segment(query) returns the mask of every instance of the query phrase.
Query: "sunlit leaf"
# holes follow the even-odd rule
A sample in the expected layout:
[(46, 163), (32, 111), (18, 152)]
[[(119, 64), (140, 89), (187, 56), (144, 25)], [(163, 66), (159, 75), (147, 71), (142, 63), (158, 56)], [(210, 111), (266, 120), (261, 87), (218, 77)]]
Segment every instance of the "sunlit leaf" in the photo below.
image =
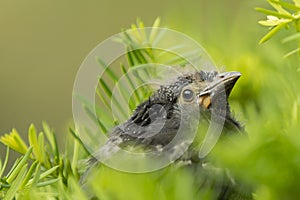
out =
[(267, 41), (268, 40), (274, 35), (287, 24), (283, 23), (279, 25), (271, 29), (272, 30), (268, 32), (259, 42), (259, 44), (261, 44)]
[(282, 23), (288, 23), (292, 21), (291, 19), (279, 19), (273, 20), (267, 19), (269, 20), (264, 20), (257, 22), (260, 24), (264, 26), (269, 26), (273, 27), (271, 26), (276, 26)]
[(288, 9), (296, 11), (300, 11), (300, 7), (296, 5), (289, 3), (281, 1), (271, 0), (269, 1), (275, 4), (277, 4)]
[(275, 11), (269, 10), (262, 8), (255, 8), (255, 10), (261, 12), (265, 14), (274, 16), (280, 18), (290, 19), (294, 19), (294, 18), (291, 14), (283, 13), (279, 13)]
[(0, 141), (5, 145), (18, 152), (22, 154), (25, 154), (27, 152), (28, 148), (24, 141), (20, 136), (16, 129), (12, 129), (12, 131), (8, 134), (4, 134), (4, 136), (1, 136)]
[[(37, 135), (35, 126), (32, 123), (29, 128), (28, 135), (30, 146), (34, 147), (33, 148), (33, 153), (36, 158), (39, 162), (44, 163), (45, 156), (43, 155), (45, 154), (44, 149), (44, 138), (43, 133), (38, 136)], [(39, 136), (39, 140), (38, 138)]]
[(40, 163), (43, 163), (44, 165), (46, 156), (45, 142), (44, 133), (42, 132), (40, 132), (38, 136), (38, 146), (40, 151), (39, 153), (39, 157)]
[(290, 13), (283, 8), (282, 7), (281, 5), (274, 3), (273, 2), (273, 1), (277, 1), (277, 2), (280, 0), (268, 0), (268, 1), (272, 7), (276, 9), (278, 12), (278, 13), (283, 14), (289, 15)]

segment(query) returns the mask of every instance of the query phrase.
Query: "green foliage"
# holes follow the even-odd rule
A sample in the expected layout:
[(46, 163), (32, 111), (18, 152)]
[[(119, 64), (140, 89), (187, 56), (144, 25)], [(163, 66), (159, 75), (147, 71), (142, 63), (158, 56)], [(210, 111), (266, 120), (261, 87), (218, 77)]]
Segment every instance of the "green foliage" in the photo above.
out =
[(101, 165), (101, 169), (97, 171), (93, 175), (94, 178), (89, 182), (94, 193), (101, 199), (109, 200), (110, 199), (127, 199), (138, 200), (142, 199), (149, 200), (156, 199), (165, 200), (169, 199), (176, 200), (185, 199), (189, 200), (196, 199), (211, 199), (211, 191), (203, 189), (199, 191), (195, 188), (194, 176), (190, 171), (183, 168), (176, 168), (174, 165), (165, 169), (154, 172), (142, 174), (131, 174), (120, 172)]
[[(221, 166), (229, 169), (233, 176), (238, 178), (251, 185), (255, 188), (254, 198), (260, 200), (275, 199), (297, 199), (300, 195), (298, 188), (300, 175), (299, 150), (300, 145), (299, 141), (300, 115), (300, 100), (299, 57), (291, 58), (283, 60), (276, 51), (277, 46), (273, 43), (266, 47), (267, 51), (262, 55), (255, 55), (248, 53), (248, 59), (242, 58), (231, 61), (239, 66), (244, 75), (238, 83), (240, 87), (236, 87), (234, 91), (234, 108), (239, 107), (245, 121), (248, 138), (240, 137), (234, 137), (229, 140), (221, 142), (214, 148), (210, 157)], [(283, 42), (294, 42), (294, 44), (299, 45), (299, 29), (298, 25), (299, 15), (299, 1), (294, 1), (294, 4), (287, 3), (282, 1), (267, 1), (274, 7), (276, 11), (261, 9), (256, 9), (268, 15), (267, 21), (260, 21), (260, 24), (271, 27), (270, 31), (260, 42), (264, 42), (275, 34), (280, 30), (287, 25), (294, 27), (297, 33), (289, 35), (287, 32), (283, 33), (284, 37)], [(300, 51), (296, 49), (287, 55)], [(285, 49), (284, 46), (280, 46), (280, 50)], [(292, 14), (286, 10), (294, 11)], [(261, 61), (257, 60), (260, 56)]]
[[(98, 124), (101, 131), (105, 134), (114, 126), (127, 119), (133, 110), (153, 92), (153, 89), (148, 85), (144, 85), (144, 78), (134, 70), (143, 67), (143, 73), (148, 77), (151, 75), (156, 76), (157, 74), (154, 67), (148, 67), (147, 65), (163, 64), (167, 65), (180, 66), (185, 64), (188, 62), (179, 55), (175, 55), (169, 52), (153, 48), (153, 43), (157, 42), (157, 38), (160, 38), (163, 32), (156, 29), (160, 26), (160, 18), (157, 18), (151, 27), (153, 28), (150, 32), (146, 32), (143, 22), (137, 18), (136, 26), (134, 23), (129, 30), (123, 30), (121, 37), (115, 38), (115, 41), (124, 45), (126, 49), (126, 57), (127, 63), (120, 62), (120, 66), (119, 70), (111, 66), (109, 66), (97, 57), (96, 59), (100, 66), (104, 71), (103, 76), (99, 79), (99, 83), (96, 91), (98, 104), (96, 106), (96, 110), (97, 116), (93, 116), (92, 111), (95, 106), (81, 97), (80, 98), (86, 111), (94, 121)], [(120, 92), (122, 100), (129, 104), (129, 110), (127, 110), (120, 102), (119, 96), (113, 96), (111, 92), (115, 89)], [(118, 119), (112, 115), (112, 108), (111, 104), (117, 108), (119, 114)], [(118, 83), (121, 77), (125, 77), (126, 83)], [(178, 45), (171, 48), (181, 49), (182, 45)], [(193, 54), (193, 48), (189, 51), (184, 53), (189, 54)], [(132, 95), (129, 91), (133, 91)], [(105, 115), (101, 113), (109, 113)], [(134, 76), (134, 82), (132, 77), (132, 76)]]
[[(79, 137), (74, 130), (70, 129), (70, 132), (73, 138), (67, 138), (67, 145), (64, 154), (60, 153), (57, 143), (57, 139), (54, 133), (45, 122), (43, 125), (43, 131), (37, 133), (35, 126), (33, 124), (29, 127), (28, 134), (28, 146), (15, 129), (1, 137), (0, 141), (7, 146), (7, 154), (3, 165), (0, 165), (1, 179), (0, 192), (1, 198), (10, 199), (38, 199), (43, 198), (52, 199), (56, 198), (63, 199), (87, 199), (88, 194), (79, 183), (80, 177), (86, 169), (87, 161), (82, 159), (87, 157), (88, 153)], [(162, 172), (151, 174), (137, 175), (137, 176), (115, 171), (104, 166), (99, 172), (101, 175), (92, 180), (88, 180), (87, 185), (91, 185), (95, 195), (100, 198), (109, 199), (116, 197), (122, 199), (138, 199), (145, 198), (145, 194), (150, 199), (156, 198), (163, 199), (192, 199), (200, 197), (206, 199), (210, 197), (212, 192), (208, 191), (197, 193), (197, 188), (193, 187), (193, 175), (185, 171), (181, 171), (176, 168), (163, 173), (166, 177), (161, 177)], [(134, 92), (130, 98), (130, 109), (133, 109), (151, 93), (151, 89), (146, 86), (136, 91), (136, 83), (133, 83), (131, 77), (127, 76), (127, 72), (133, 68), (141, 64), (154, 63), (172, 63), (179, 65), (187, 61), (173, 55), (152, 49), (151, 44), (157, 36), (157, 32), (154, 28), (149, 35), (141, 29), (145, 26), (139, 19), (137, 25), (132, 25), (130, 31), (124, 30), (122, 38), (116, 38), (116, 41), (124, 44), (128, 50), (126, 56), (128, 64), (120, 64), (121, 76), (124, 76)], [(100, 106), (95, 107), (98, 113), (102, 113), (106, 110), (111, 111), (110, 101), (116, 104), (117, 108), (123, 115), (123, 117), (127, 117), (125, 111), (112, 96), (112, 91), (111, 82), (116, 83), (120, 77), (120, 73), (114, 71), (105, 64), (100, 58), (96, 58), (100, 66), (105, 70), (106, 78), (99, 79), (99, 86), (96, 92), (98, 96), (100, 104), (104, 105), (104, 109)], [(108, 115), (100, 115), (96, 118), (91, 113), (93, 108), (91, 104), (81, 97), (81, 101), (86, 111), (99, 125), (100, 130), (105, 133), (113, 126), (120, 122)], [(2, 175), (6, 167), (9, 157), (9, 148), (24, 155), (20, 159), (16, 160), (9, 173), (4, 176)], [(119, 90), (123, 92), (124, 98), (128, 98), (130, 94), (119, 85)], [(153, 27), (159, 27), (159, 18), (154, 22)], [(128, 183), (127, 187), (123, 186), (124, 181)], [(149, 71), (148, 73), (155, 73), (155, 71)], [(125, 193), (129, 188), (131, 192)], [(138, 79), (141, 84), (143, 79)], [(106, 185), (109, 184), (109, 191)]]
[[(218, 143), (208, 159), (225, 169), (226, 168), (235, 179), (254, 188), (254, 199), (297, 199), (300, 195), (298, 188), (300, 177), (300, 140), (299, 136), (300, 122), (300, 86), (299, 72), (296, 68), (300, 65), (298, 59), (282, 61), (276, 49), (266, 47), (268, 51), (259, 56), (250, 51), (242, 51), (241, 55), (225, 63), (234, 66), (242, 66), (236, 70), (242, 71), (243, 75), (234, 91), (230, 100), (233, 108), (245, 121), (248, 138), (236, 136)], [(86, 170), (86, 162), (81, 158), (86, 158), (88, 154), (76, 132), (70, 128), (72, 137), (68, 138), (64, 153), (58, 149), (57, 140), (54, 133), (47, 124), (43, 122), (43, 130), (39, 133), (32, 124), (28, 129), (29, 145), (21, 138), (15, 129), (1, 137), (0, 141), (8, 147), (5, 158), (0, 160), (0, 199), (88, 199), (90, 193), (79, 184), (82, 173)], [(146, 174), (131, 174), (119, 172), (103, 166), (99, 170), (95, 171), (87, 182), (91, 189), (93, 194), (100, 199), (216, 199), (211, 191), (204, 189), (199, 192), (195, 186), (194, 177), (198, 175), (187, 170), (171, 166), (163, 170)], [(97, 91), (98, 99), (103, 107), (96, 107), (97, 113), (107, 112), (110, 108), (109, 103), (111, 96), (111, 82), (115, 82), (130, 69), (142, 63), (156, 62), (171, 63), (184, 63), (184, 61), (151, 49), (151, 44), (157, 36), (155, 32), (149, 35), (138, 31), (137, 27), (145, 27), (140, 20), (131, 28), (136, 31), (134, 35), (129, 35), (124, 32), (124, 37), (115, 39), (131, 49), (138, 44), (142, 49), (131, 51), (126, 55), (128, 63), (120, 63), (120, 74), (108, 67), (98, 58), (99, 66), (106, 69), (107, 78), (99, 80)], [(280, 1), (269, 1), (276, 11), (261, 9), (257, 10), (269, 15), (268, 20), (259, 22), (265, 26), (271, 27), (270, 31), (260, 42), (264, 42), (276, 34), (285, 27), (294, 26), (297, 33), (284, 37), (283, 42), (296, 42), (299, 38), (299, 12), (300, 2), (295, 0), (293, 4)], [(119, 122), (110, 115), (100, 115), (96, 118), (90, 115), (99, 124), (99, 128), (104, 134)], [(130, 108), (132, 109), (150, 93), (144, 88), (131, 95)], [(9, 158), (9, 148), (22, 154), (16, 161), (8, 173), (4, 174)], [(89, 102), (82, 100), (88, 114), (93, 109)], [(136, 86), (131, 81), (130, 77), (125, 77), (132, 90)], [(159, 25), (159, 19), (154, 23), (155, 27)], [(122, 93), (125, 97), (130, 94)]]
[[(142, 83), (141, 78), (136, 80), (140, 82), (133, 82), (127, 73), (129, 71), (134, 67), (141, 64), (156, 63), (156, 56), (151, 48), (151, 43), (156, 36), (155, 28), (149, 35), (143, 30), (144, 26), (143, 21), (137, 20), (137, 25), (133, 24), (129, 32), (125, 30), (122, 32), (123, 36), (119, 38), (115, 38), (115, 41), (124, 44), (127, 50), (126, 57), (129, 65), (127, 66), (121, 62), (119, 71), (115, 71), (105, 63), (100, 58), (96, 58), (99, 65), (104, 71), (104, 77), (99, 78), (99, 86), (96, 91), (96, 93), (101, 106), (96, 105), (97, 118), (91, 114), (94, 107), (88, 102), (82, 99), (83, 105), (86, 109), (87, 113), (89, 113), (91, 118), (95, 120), (98, 124), (100, 129), (103, 133), (107, 133), (114, 125), (118, 124), (120, 119), (128, 119), (128, 111), (121, 105), (119, 100), (112, 96), (113, 87), (117, 86), (117, 90), (121, 92), (123, 99), (130, 99), (129, 104), (129, 108), (131, 111), (143, 100), (150, 94), (152, 90), (146, 86), (138, 90), (136, 90), (138, 84)], [(115, 105), (121, 115), (118, 120), (109, 114), (105, 115), (101, 115), (101, 113), (112, 113), (111, 103)], [(130, 98), (128, 88), (124, 88), (123, 84), (117, 84), (119, 79), (123, 76), (125, 77), (130, 90), (134, 92)], [(161, 19), (157, 18), (152, 27), (158, 27)]]
[(270, 5), (275, 9), (275, 11), (262, 8), (256, 8), (256, 10), (263, 13), (267, 15), (267, 20), (258, 21), (260, 22), (258, 23), (264, 26), (269, 27), (270, 31), (261, 39), (259, 43), (261, 44), (265, 42), (271, 38), (281, 30), (284, 28), (288, 28), (291, 26), (295, 29), (296, 33), (290, 33), (290, 35), (283, 39), (282, 42), (284, 43), (292, 41), (298, 41), (298, 48), (295, 49), (286, 54), (285, 57), (287, 57), (295, 53), (300, 52), (300, 34), (299, 36), (300, 28), (300, 3), (298, 0), (294, 0), (293, 3), (289, 3), (284, 1), (278, 0), (267, 0)]
[[(68, 153), (66, 151), (65, 155), (60, 154), (58, 149), (56, 136), (46, 123), (43, 123), (43, 131), (38, 134), (33, 124), (29, 127), (28, 134), (29, 147), (14, 128), (12, 132), (1, 137), (0, 140), (3, 144), (7, 146), (7, 152), (4, 163), (0, 162), (0, 198), (7, 200), (15, 198), (20, 199), (33, 199), (61, 197), (63, 195), (57, 190), (59, 189), (64, 190), (65, 193), (70, 193), (69, 196), (70, 199), (73, 195), (68, 186), (71, 180), (73, 185), (78, 181), (78, 160), (75, 159), (75, 155), (79, 153), (80, 149), (78, 147), (74, 149), (72, 157), (67, 157)], [(24, 155), (16, 160), (9, 172), (4, 177), (3, 175), (9, 159), (9, 148), (10, 148)], [(76, 146), (77, 140), (71, 140), (75, 148)], [(70, 159), (72, 158), (73, 160), (72, 165)]]

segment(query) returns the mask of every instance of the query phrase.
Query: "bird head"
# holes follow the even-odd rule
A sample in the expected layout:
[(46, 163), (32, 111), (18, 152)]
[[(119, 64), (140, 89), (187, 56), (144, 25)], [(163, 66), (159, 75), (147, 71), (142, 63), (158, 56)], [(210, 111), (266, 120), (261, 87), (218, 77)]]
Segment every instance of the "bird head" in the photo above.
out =
[(218, 101), (221, 97), (227, 101), (228, 96), (230, 95), (231, 91), (235, 84), (238, 79), (241, 75), (239, 72), (233, 72), (217, 73), (216, 71), (208, 72), (201, 71), (194, 74), (188, 75), (184, 77), (179, 78), (186, 78), (186, 82), (182, 84), (182, 88), (178, 87), (179, 91), (174, 94), (175, 98), (177, 95), (177, 102), (180, 104), (196, 104), (200, 106), (204, 109), (209, 109), (213, 101), (214, 100)]
[[(166, 144), (171, 140), (179, 129), (183, 113), (185, 114), (187, 124), (192, 117), (191, 112), (195, 108), (201, 112), (208, 114), (212, 112), (212, 109), (221, 110), (225, 109), (226, 117), (226, 123), (231, 123), (239, 129), (239, 125), (230, 114), (230, 111), (227, 99), (236, 82), (241, 75), (239, 72), (231, 72), (219, 73), (215, 71), (207, 72), (199, 71), (195, 73), (179, 76), (176, 80), (168, 84), (163, 85), (146, 100), (137, 107), (130, 119), (117, 128), (122, 131), (122, 135), (127, 135), (134, 138), (139, 138), (151, 143), (157, 143)], [(186, 107), (189, 111), (185, 112), (182, 110)]]

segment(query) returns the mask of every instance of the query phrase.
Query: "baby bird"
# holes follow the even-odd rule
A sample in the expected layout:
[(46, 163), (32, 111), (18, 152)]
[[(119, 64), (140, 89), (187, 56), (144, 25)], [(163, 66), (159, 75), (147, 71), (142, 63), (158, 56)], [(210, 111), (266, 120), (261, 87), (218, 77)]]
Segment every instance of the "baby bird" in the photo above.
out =
[[(109, 138), (105, 145), (98, 150), (89, 161), (90, 165), (96, 166), (98, 161), (111, 156), (121, 149), (132, 149), (132, 147), (138, 147), (144, 149), (145, 151), (160, 152), (177, 138), (176, 137), (179, 133), (183, 132), (183, 138), (179, 138), (180, 144), (185, 142), (184, 135), (202, 128), (200, 121), (213, 122), (223, 127), (222, 133), (229, 135), (233, 133), (243, 133), (243, 128), (237, 120), (232, 116), (228, 100), (228, 98), (236, 82), (242, 75), (238, 72), (231, 72), (219, 73), (215, 71), (206, 72), (204, 71), (197, 72), (180, 76), (174, 81), (168, 84), (163, 85), (146, 100), (137, 107), (132, 115), (128, 120), (112, 129), (109, 135)], [(199, 156), (199, 148), (195, 148), (194, 141), (187, 140), (188, 146), (182, 154), (175, 158), (169, 158), (179, 162), (186, 162), (194, 173), (204, 172), (205, 164)], [(232, 183), (230, 183), (230, 177), (226, 177), (226, 181), (222, 180), (215, 184), (212, 189), (219, 191), (218, 199), (230, 199), (236, 193)], [(205, 181), (199, 181), (199, 188), (203, 187)]]

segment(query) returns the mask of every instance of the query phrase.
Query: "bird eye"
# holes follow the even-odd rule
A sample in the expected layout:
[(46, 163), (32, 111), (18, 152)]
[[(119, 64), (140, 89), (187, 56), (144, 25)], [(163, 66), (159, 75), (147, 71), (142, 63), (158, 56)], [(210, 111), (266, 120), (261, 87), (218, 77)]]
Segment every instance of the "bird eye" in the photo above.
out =
[(189, 89), (185, 89), (182, 94), (182, 95), (184, 99), (184, 100), (188, 101), (192, 101), (194, 98), (194, 92), (193, 91)]

